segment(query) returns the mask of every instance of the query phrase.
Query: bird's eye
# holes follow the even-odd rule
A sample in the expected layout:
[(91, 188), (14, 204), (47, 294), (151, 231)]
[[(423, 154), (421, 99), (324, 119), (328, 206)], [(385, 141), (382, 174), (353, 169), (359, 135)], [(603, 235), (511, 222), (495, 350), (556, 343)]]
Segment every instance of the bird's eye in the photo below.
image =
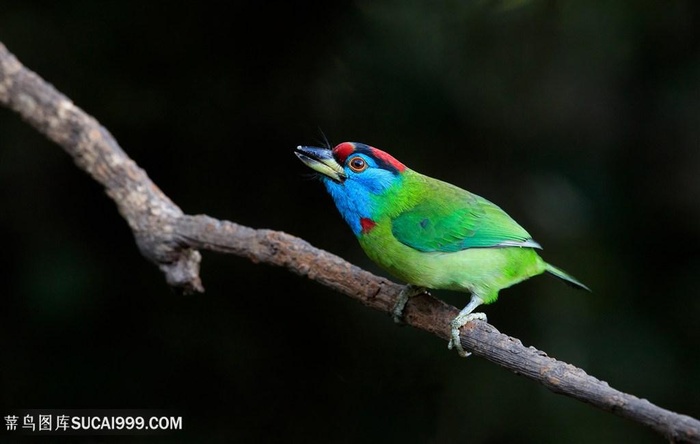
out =
[(368, 166), (365, 160), (362, 158), (358, 156), (351, 159), (350, 158), (349, 165), (350, 169), (355, 172), (361, 172), (365, 170)]

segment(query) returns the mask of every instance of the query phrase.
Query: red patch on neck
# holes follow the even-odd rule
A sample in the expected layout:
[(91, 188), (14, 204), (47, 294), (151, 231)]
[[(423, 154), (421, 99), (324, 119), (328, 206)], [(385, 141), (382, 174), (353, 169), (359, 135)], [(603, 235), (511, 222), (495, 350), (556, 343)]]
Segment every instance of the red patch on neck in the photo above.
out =
[(365, 234), (369, 232), (376, 226), (376, 222), (369, 218), (361, 218), (360, 221), (361, 226), (362, 230), (361, 233)]
[(406, 166), (389, 154), (385, 152), (374, 147), (369, 147), (372, 151), (372, 155), (376, 158), (394, 167), (397, 171), (402, 172), (406, 169)]

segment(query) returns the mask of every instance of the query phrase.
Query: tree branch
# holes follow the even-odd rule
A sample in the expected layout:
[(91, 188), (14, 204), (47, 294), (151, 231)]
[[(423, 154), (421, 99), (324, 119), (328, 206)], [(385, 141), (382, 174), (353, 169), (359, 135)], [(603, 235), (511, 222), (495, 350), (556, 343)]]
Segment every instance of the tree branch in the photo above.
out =
[[(402, 286), (363, 270), (328, 252), (315, 248), (304, 240), (282, 232), (252, 228), (202, 215), (187, 215), (162, 192), (121, 148), (109, 132), (57, 90), (27, 69), (0, 42), (0, 103), (21, 115), (23, 119), (70, 154), (78, 166), (101, 184), (131, 228), (140, 252), (163, 271), (168, 284), (185, 292), (204, 292), (198, 273), (201, 257), (199, 249), (242, 256), (254, 262), (279, 266), (318, 282), (380, 311), (390, 312)], [(565, 395), (649, 427), (674, 443), (700, 443), (700, 421), (659, 407), (646, 400), (618, 391), (574, 366), (549, 357), (544, 353), (500, 332), (486, 322), (477, 321), (468, 323), (462, 330), (461, 340), (463, 347), (488, 360), (540, 383), (553, 392)], [(450, 321), (458, 314), (458, 309), (430, 296), (412, 298), (405, 312), (405, 323), (449, 340)]]

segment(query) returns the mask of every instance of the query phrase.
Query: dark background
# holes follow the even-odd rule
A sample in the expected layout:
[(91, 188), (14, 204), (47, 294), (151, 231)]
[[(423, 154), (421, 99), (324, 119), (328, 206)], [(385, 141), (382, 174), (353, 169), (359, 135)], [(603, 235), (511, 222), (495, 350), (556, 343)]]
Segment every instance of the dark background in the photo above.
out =
[[(700, 99), (699, 3), (688, 0), (668, 2), (479, 1), (235, 2), (226, 6), (211, 3), (70, 1), (40, 2), (4, 1), (0, 17), (0, 39), (19, 59), (106, 126), (124, 149), (184, 211), (291, 233), (380, 275), (362, 252), (322, 188), (293, 154), (294, 146), (321, 144), (323, 131), (333, 145), (348, 140), (368, 143), (390, 152), (415, 170), (460, 185), (501, 205), (544, 246), (543, 256), (589, 285), (594, 294), (578, 293), (550, 278), (538, 277), (502, 292), (498, 303), (485, 308), (490, 322), (500, 329), (623, 390), (679, 413), (700, 417), (700, 299), (697, 295), (700, 266)], [(64, 152), (4, 108), (0, 109), (1, 301), (0, 414), (16, 408), (160, 408), (182, 413), (186, 430), (160, 439), (164, 442), (287, 442), (656, 443), (664, 440), (646, 428), (560, 395), (477, 357), (462, 361), (442, 340), (411, 328), (396, 328), (389, 317), (287, 271), (205, 251), (202, 272), (204, 295), (180, 296), (170, 291), (158, 269), (139, 255), (127, 225), (98, 185), (76, 168)], [(461, 308), (469, 296), (444, 291), (434, 294)], [(108, 442), (153, 442), (157, 439), (129, 437)]]

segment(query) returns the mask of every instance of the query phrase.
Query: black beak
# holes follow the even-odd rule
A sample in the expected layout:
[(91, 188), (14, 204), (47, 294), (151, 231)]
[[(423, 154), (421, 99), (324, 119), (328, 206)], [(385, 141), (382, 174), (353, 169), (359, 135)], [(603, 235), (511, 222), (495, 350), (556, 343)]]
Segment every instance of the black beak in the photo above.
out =
[(306, 146), (298, 146), (295, 152), (296, 156), (305, 164), (314, 170), (335, 181), (341, 183), (347, 178), (342, 166), (334, 159), (331, 149)]

